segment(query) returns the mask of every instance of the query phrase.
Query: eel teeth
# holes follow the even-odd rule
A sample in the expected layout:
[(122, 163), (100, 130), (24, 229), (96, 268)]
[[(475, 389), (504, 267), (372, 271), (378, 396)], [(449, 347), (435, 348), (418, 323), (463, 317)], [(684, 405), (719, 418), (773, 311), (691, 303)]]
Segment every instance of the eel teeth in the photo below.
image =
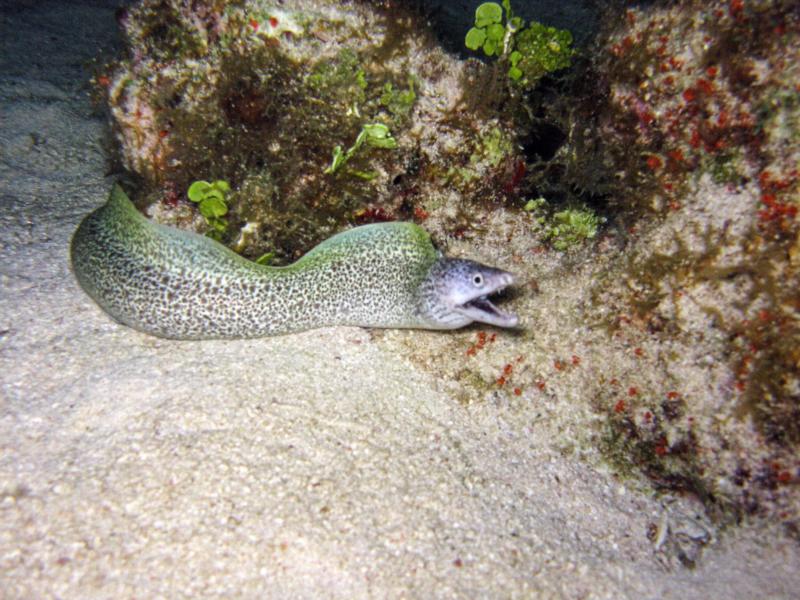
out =
[[(489, 295), (484, 295), (475, 298), (467, 302), (457, 309), (459, 312), (471, 318), (475, 321), (502, 327), (512, 327), (516, 326), (518, 322), (518, 318), (515, 314), (501, 310), (491, 301)], [(494, 297), (505, 288), (499, 288), (490, 295)]]

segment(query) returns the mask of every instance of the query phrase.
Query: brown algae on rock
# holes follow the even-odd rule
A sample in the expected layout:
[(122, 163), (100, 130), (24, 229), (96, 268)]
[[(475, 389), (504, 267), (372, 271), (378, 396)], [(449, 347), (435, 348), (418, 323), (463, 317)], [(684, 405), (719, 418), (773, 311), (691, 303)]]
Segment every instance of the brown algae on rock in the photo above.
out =
[[(482, 192), (478, 183), (500, 177), (517, 158), (509, 119), (498, 116), (484, 122), (464, 113), (460, 103), (469, 90), (463, 86), (464, 63), (441, 50), (415, 14), (392, 9), (391, 14), (361, 3), (295, 2), (277, 5), (261, 2), (184, 4), (175, 2), (144, 1), (128, 9), (122, 24), (129, 54), (115, 65), (106, 92), (125, 167), (139, 176), (149, 202), (163, 200), (174, 189), (180, 196), (194, 179), (223, 179), (231, 184), (229, 243), (241, 238), (240, 230), (256, 222), (260, 233), (240, 249), (252, 258), (270, 250), (280, 263), (292, 260), (320, 241), (377, 209), (394, 218), (421, 220), (440, 206), (444, 227), (455, 227), (459, 205)], [(386, 126), (397, 143), (392, 150), (365, 146), (351, 157), (344, 168), (324, 173), (337, 147), (349, 148), (368, 124)]]

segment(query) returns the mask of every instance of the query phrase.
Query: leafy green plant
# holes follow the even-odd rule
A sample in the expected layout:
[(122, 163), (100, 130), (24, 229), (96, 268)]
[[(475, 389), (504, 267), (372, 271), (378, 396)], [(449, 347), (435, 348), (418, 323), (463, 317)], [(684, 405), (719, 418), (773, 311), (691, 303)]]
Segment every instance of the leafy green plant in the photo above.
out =
[(230, 188), (229, 184), (223, 180), (218, 180), (211, 182), (200, 180), (191, 184), (187, 191), (187, 196), (189, 200), (198, 204), (199, 211), (211, 228), (208, 233), (209, 237), (219, 239), (225, 231), (229, 223), (224, 217), (228, 211), (226, 200), (226, 195)]
[(332, 59), (317, 63), (310, 74), (306, 76), (306, 81), (315, 94), (321, 97), (331, 97), (347, 103), (361, 104), (365, 98), (364, 93), (368, 86), (365, 73), (357, 53), (351, 49), (345, 48)]
[[(388, 149), (393, 149), (397, 147), (397, 143), (387, 126), (379, 123), (373, 124), (364, 124), (353, 145), (345, 151), (338, 144), (333, 151), (332, 162), (324, 171), (325, 174), (333, 174), (343, 167), (358, 150), (365, 144), (370, 147)], [(351, 170), (350, 173), (365, 179), (371, 179), (376, 175), (373, 173)]]
[(510, 66), (508, 74), (512, 80), (526, 85), (536, 81), (546, 74), (569, 66), (574, 52), (571, 47), (572, 41), (571, 32), (547, 26), (537, 22), (532, 22), (529, 27), (519, 32), (514, 38), (515, 49), (509, 55)]
[(531, 22), (528, 28), (524, 29), (524, 20), (513, 15), (509, 0), (502, 0), (502, 6), (494, 2), (482, 3), (475, 11), (475, 26), (468, 31), (465, 38), (465, 46), (472, 50), (482, 50), (487, 57), (496, 55), (506, 64), (508, 77), (515, 83), (529, 88), (547, 73), (569, 66), (574, 51), (571, 46), (572, 37), (569, 31), (546, 26), (537, 22)]
[(600, 224), (604, 222), (604, 218), (598, 217), (590, 208), (584, 207), (570, 208), (554, 213), (545, 231), (545, 236), (551, 243), (554, 248), (562, 251), (579, 244), (588, 239), (594, 238), (597, 233)]
[(535, 213), (539, 213), (545, 207), (547, 203), (545, 198), (541, 196), (535, 199), (531, 199), (527, 200), (523, 206), (523, 210), (527, 212)]
[(595, 237), (601, 224), (605, 222), (605, 218), (597, 216), (592, 210), (584, 205), (575, 206), (553, 213), (549, 209), (547, 201), (543, 196), (525, 201), (522, 208), (532, 216), (535, 224), (542, 229), (543, 238), (551, 244), (556, 250), (563, 251), (571, 247), (579, 245), (586, 239), (591, 239)]
[(414, 82), (413, 78), (409, 77), (408, 88), (404, 90), (400, 89), (394, 89), (393, 84), (388, 81), (384, 86), (380, 99), (380, 103), (391, 113), (396, 117), (403, 117), (407, 115), (411, 109), (416, 99), (416, 95), (414, 87)]
[(475, 26), (468, 31), (465, 40), (465, 45), (472, 50), (482, 49), (487, 56), (504, 53), (504, 43), (507, 27), (502, 24), (503, 10), (501, 6), (494, 2), (487, 2), (478, 6), (475, 15)]

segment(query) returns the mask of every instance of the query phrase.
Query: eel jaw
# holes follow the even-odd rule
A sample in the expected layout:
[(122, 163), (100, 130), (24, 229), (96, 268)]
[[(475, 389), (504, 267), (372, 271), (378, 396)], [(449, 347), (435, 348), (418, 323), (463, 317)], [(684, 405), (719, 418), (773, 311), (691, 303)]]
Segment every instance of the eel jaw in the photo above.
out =
[(455, 312), (459, 313), (474, 322), (479, 322), (500, 327), (515, 327), (518, 323), (518, 317), (513, 313), (502, 311), (490, 300), (490, 296), (496, 295), (513, 283), (513, 276), (505, 272), (506, 277), (504, 277), (499, 281), (493, 290), (486, 294), (478, 296), (454, 307)]

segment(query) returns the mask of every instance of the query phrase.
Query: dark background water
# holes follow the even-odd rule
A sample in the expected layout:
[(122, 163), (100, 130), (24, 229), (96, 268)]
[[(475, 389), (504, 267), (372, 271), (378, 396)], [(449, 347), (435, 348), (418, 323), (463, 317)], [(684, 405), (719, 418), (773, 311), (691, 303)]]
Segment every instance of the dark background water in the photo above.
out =
[[(528, 21), (533, 20), (571, 31), (578, 46), (589, 41), (597, 28), (599, 14), (602, 6), (598, 0), (513, 0), (511, 5), (513, 12)], [(425, 15), (447, 49), (454, 52), (461, 52), (464, 48), (463, 39), (465, 34), (473, 24), (475, 8), (484, 0), (412, 0), (411, 4)], [(0, 16), (22, 10), (37, 8), (41, 10), (51, 9), (55, 6), (66, 7), (73, 4), (115, 7), (133, 4), (133, 0), (83, 0), (76, 2), (69, 0), (0, 0)], [(379, 4), (385, 4), (384, 0), (366, 0)]]

